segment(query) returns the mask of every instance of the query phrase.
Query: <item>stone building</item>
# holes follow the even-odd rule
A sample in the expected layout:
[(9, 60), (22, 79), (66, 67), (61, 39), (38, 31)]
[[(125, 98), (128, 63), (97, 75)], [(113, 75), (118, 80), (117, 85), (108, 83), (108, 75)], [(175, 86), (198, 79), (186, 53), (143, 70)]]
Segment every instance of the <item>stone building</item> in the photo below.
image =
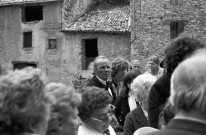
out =
[[(95, 59), (95, 57), (99, 55), (103, 55), (107, 57), (111, 60), (118, 56), (122, 57), (130, 61), (130, 54), (131, 50), (130, 45), (130, 23), (129, 25), (130, 17), (130, 6), (125, 4), (117, 5), (102, 3), (97, 6), (93, 9), (76, 20), (73, 24), (68, 27), (63, 29), (65, 37), (65, 42), (66, 46), (65, 50), (70, 50), (70, 53), (67, 52), (67, 58), (68, 62), (67, 67), (71, 66), (76, 65), (78, 69), (86, 70), (91, 62)], [(77, 62), (71, 65), (70, 62)], [(73, 51), (78, 53), (72, 53)]]
[(205, 34), (206, 34), (206, 0), (130, 0), (131, 10), (131, 16), (132, 20), (131, 31), (131, 59), (137, 58), (143, 61), (144, 65), (148, 57), (155, 54), (162, 56), (164, 55), (164, 48), (172, 39), (176, 37), (183, 32), (191, 35), (195, 37), (200, 39), (205, 42), (206, 38)]
[(8, 65), (14, 69), (19, 69), (28, 66), (38, 67), (47, 73), (51, 81), (54, 81), (67, 83), (71, 83), (71, 78), (74, 74), (79, 72), (82, 73), (86, 70), (90, 62), (98, 55), (104, 55), (112, 59), (115, 57), (120, 56), (130, 60), (130, 12), (128, 4), (111, 4), (104, 6), (109, 3), (102, 0), (0, 0), (0, 61), (2, 65)]

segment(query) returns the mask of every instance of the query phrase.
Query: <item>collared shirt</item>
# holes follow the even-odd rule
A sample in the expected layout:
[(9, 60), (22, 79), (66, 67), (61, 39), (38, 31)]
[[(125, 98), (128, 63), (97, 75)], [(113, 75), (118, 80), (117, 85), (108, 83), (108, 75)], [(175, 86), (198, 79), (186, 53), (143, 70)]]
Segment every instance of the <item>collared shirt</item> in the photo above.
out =
[[(83, 123), (83, 124), (79, 126), (78, 133), (78, 135), (106, 135), (103, 133), (101, 133), (97, 131)], [(111, 135), (116, 135), (115, 131), (114, 130), (110, 125), (109, 128), (108, 127), (110, 134)]]
[[(96, 76), (98, 80), (99, 78), (99, 80), (102, 84), (106, 85), (106, 81), (105, 81), (102, 79), (101, 79), (97, 76)], [(113, 98), (113, 96), (110, 88), (108, 88), (108, 91)]]
[(135, 109), (136, 107), (137, 109), (137, 106), (135, 98), (131, 93), (131, 90), (128, 94), (128, 102), (130, 110), (131, 111)]
[(146, 118), (148, 119), (148, 112), (143, 108), (141, 104), (140, 105)]

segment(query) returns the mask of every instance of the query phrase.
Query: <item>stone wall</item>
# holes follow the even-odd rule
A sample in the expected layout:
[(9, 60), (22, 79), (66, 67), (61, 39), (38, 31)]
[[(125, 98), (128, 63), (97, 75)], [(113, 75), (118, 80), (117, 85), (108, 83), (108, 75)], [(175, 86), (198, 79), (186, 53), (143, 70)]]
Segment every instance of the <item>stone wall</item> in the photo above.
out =
[[(131, 7), (132, 15), (131, 13), (132, 20), (131, 43), (132, 41), (131, 48), (131, 57), (132, 59), (136, 58), (142, 60), (143, 65), (145, 69), (147, 68), (145, 65), (148, 57), (155, 54), (156, 55), (164, 56), (164, 49), (167, 44), (171, 41), (170, 36), (170, 22), (181, 20), (185, 21), (184, 33), (189, 34), (201, 39), (201, 40), (206, 41), (205, 33), (206, 11), (206, 1), (202, 0), (183, 0), (183, 4), (175, 5), (170, 4), (170, 0), (131, 0)], [(182, 0), (177, 0), (180, 1)]]
[(82, 50), (82, 40), (84, 39), (88, 39), (97, 38), (98, 40), (98, 51), (99, 55), (103, 55), (107, 57), (111, 60), (112, 60), (116, 57), (122, 57), (130, 61), (130, 49), (131, 51), (130, 44), (130, 34), (120, 34), (100, 33), (82, 33), (76, 32), (78, 33), (72, 32), (65, 32), (65, 43), (62, 49), (63, 49), (63, 57), (62, 62), (63, 60), (62, 71), (62, 77), (66, 84), (67, 83), (71, 82), (71, 77), (69, 76), (73, 76), (73, 73), (78, 73), (78, 72), (84, 76), (85, 75), (89, 72), (84, 71), (83, 72), (81, 63), (83, 55)]
[[(22, 5), (16, 6), (4, 7), (0, 7), (0, 47), (0, 60), (2, 65), (8, 65), (12, 66), (12, 62), (16, 61), (19, 62), (32, 62), (37, 63), (37, 66), (47, 73), (47, 74), (51, 79), (51, 81), (61, 81), (61, 77), (59, 73), (61, 65), (59, 61), (61, 62), (62, 53), (61, 47), (63, 43), (63, 34), (59, 31), (62, 29), (61, 10), (61, 2), (53, 2), (49, 3), (43, 3), (43, 20), (40, 21), (24, 22), (21, 21), (22, 15), (21, 11), (22, 9)], [(32, 48), (23, 48), (23, 33), (28, 31), (32, 31)], [(53, 38), (57, 39), (57, 50), (48, 50), (48, 38)]]

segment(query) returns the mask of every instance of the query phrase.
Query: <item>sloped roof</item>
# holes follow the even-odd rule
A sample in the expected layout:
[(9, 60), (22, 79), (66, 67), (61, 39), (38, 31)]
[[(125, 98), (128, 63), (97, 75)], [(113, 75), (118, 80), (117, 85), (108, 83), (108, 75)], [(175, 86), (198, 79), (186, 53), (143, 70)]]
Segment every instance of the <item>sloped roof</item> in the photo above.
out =
[(76, 32), (119, 32), (130, 32), (130, 6), (128, 5), (120, 5), (122, 6), (113, 5), (107, 6), (109, 5), (102, 5), (100, 6), (99, 6), (89, 12), (85, 14), (76, 21), (71, 25), (66, 28), (65, 27), (62, 31), (67, 32), (65, 31)]
[(60, 0), (0, 0), (0, 6), (15, 5), (20, 4), (35, 3), (49, 2), (58, 1), (62, 1)]

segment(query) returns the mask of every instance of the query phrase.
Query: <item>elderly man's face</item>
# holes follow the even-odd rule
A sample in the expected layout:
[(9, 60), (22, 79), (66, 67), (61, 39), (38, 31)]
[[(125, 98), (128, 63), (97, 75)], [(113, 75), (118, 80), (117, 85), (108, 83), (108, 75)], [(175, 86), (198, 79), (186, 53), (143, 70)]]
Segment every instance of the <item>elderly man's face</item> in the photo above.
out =
[(94, 68), (95, 75), (101, 79), (105, 80), (105, 82), (108, 78), (110, 74), (110, 64), (108, 60), (106, 59), (99, 59), (98, 61), (97, 59), (95, 70)]
[(110, 106), (113, 106), (109, 104), (107, 105), (106, 106), (99, 109), (94, 110), (94, 111), (91, 116), (87, 124), (91, 127), (97, 131), (101, 133), (105, 132), (108, 128), (110, 124), (112, 118), (111, 117), (112, 113), (112, 109), (111, 109), (112, 107)]

